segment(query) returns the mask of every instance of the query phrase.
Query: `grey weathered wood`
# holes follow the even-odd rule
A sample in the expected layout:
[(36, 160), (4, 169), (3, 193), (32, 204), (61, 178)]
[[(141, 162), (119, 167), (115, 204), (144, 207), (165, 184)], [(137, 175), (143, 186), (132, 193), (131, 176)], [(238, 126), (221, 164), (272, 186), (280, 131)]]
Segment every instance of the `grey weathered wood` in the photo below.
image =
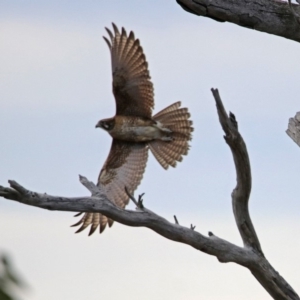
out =
[(221, 239), (211, 236), (207, 237), (187, 227), (172, 223), (151, 211), (146, 209), (134, 211), (121, 209), (108, 200), (98, 187), (84, 177), (80, 176), (81, 183), (92, 193), (92, 197), (74, 197), (70, 198), (66, 197), (52, 196), (44, 193), (40, 193), (29, 191), (13, 180), (9, 180), (10, 188), (0, 187), (0, 196), (8, 199), (17, 201), (21, 203), (50, 210), (84, 212), (100, 212), (122, 224), (135, 227), (148, 227), (168, 239), (184, 243), (204, 252), (216, 256), (221, 262), (237, 262), (244, 266), (248, 266), (251, 262), (255, 260), (257, 255), (248, 249), (241, 248)]
[[(248, 203), (251, 190), (251, 174), (250, 161), (245, 143), (241, 135), (238, 131), (237, 121), (232, 113), (228, 116), (222, 102), (217, 89), (211, 89), (215, 99), (220, 123), (225, 133), (224, 139), (230, 148), (232, 153), (235, 165), (237, 178), (237, 184), (232, 193), (232, 201), (233, 211), (238, 229), (244, 243), (245, 248), (252, 249), (261, 259), (260, 263), (252, 265), (249, 269), (255, 277), (274, 299), (299, 299), (299, 296), (295, 292), (288, 284), (276, 271), (265, 258), (249, 214)], [(264, 272), (264, 269), (268, 269), (268, 272)]]
[(297, 112), (294, 118), (290, 118), (289, 121), (288, 128), (286, 131), (286, 132), (297, 145), (300, 146), (300, 112)]
[(292, 4), (290, 9), (288, 2), (271, 0), (219, 0), (176, 0), (179, 5), (185, 10), (196, 15), (206, 17), (223, 22), (227, 21), (236, 24), (240, 26), (283, 37), (300, 42), (300, 28), (299, 21), (296, 16), (300, 14), (300, 6), (297, 4)]
[(250, 163), (246, 147), (242, 137), (238, 131), (235, 124), (228, 116), (225, 110), (217, 90), (212, 89), (212, 92), (215, 98), (220, 123), (225, 133), (224, 139), (229, 146), (233, 155), (237, 174), (237, 184), (232, 193), (232, 202), (233, 210), (237, 226), (245, 246), (249, 247), (263, 255), (261, 247), (249, 214), (248, 203), (251, 190), (251, 172)]
[(9, 180), (10, 187), (0, 187), (0, 197), (16, 201), (25, 204), (51, 210), (82, 212), (99, 212), (122, 224), (137, 227), (146, 227), (151, 229), (167, 239), (186, 244), (200, 251), (214, 256), (221, 262), (233, 262), (247, 268), (272, 297), (279, 300), (300, 300), (299, 296), (271, 265), (265, 257), (262, 250), (249, 215), (248, 205), (251, 189), (251, 169), (246, 146), (239, 131), (235, 117), (231, 112), (228, 116), (220, 98), (218, 90), (212, 89), (216, 104), (220, 123), (225, 133), (224, 137), (232, 152), (236, 170), (237, 184), (232, 193), (232, 202), (235, 219), (245, 247), (240, 247), (218, 237), (211, 232), (206, 236), (194, 230), (194, 226), (190, 228), (171, 223), (143, 206), (141, 201), (132, 200), (139, 206), (137, 211), (121, 209), (109, 201), (101, 189), (84, 177), (80, 176), (80, 182), (91, 192), (92, 196), (70, 198), (50, 195), (29, 191), (13, 180)]

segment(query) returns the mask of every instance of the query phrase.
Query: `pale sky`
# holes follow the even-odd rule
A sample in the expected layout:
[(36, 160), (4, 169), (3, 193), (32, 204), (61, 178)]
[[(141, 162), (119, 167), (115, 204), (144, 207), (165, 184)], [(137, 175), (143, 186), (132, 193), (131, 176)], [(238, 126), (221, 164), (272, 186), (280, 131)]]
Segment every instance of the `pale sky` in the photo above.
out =
[[(173, 1), (120, 1), (6, 1), (1, 1), (0, 16), (0, 185), (7, 185), (7, 179), (14, 179), (29, 189), (55, 195), (73, 196), (88, 195), (88, 191), (78, 182), (78, 173), (95, 182), (109, 151), (111, 139), (107, 133), (94, 127), (97, 121), (114, 115), (115, 105), (111, 89), (110, 53), (102, 37), (106, 34), (104, 27), (111, 27), (111, 21), (132, 31), (140, 40), (146, 55), (155, 91), (155, 112), (179, 100), (190, 110), (195, 129), (189, 154), (175, 169), (163, 170), (151, 154), (143, 180), (136, 193), (145, 193), (145, 206), (171, 221), (175, 213), (181, 225), (188, 226), (193, 223), (201, 234), (213, 233), (238, 245), (242, 244), (233, 218), (230, 194), (235, 185), (235, 172), (231, 153), (224, 141), (210, 88), (218, 88), (226, 108), (235, 114), (248, 149), (252, 166), (253, 186), (250, 202), (250, 212), (264, 252), (275, 269), (300, 293), (299, 258), (300, 205), (299, 194), (300, 149), (285, 133), (289, 119), (300, 109), (299, 61), (299, 44), (282, 38), (195, 16), (184, 11)], [(231, 299), (268, 299), (268, 295), (247, 270), (234, 264), (221, 264), (214, 258), (185, 245), (166, 240), (146, 228), (132, 228), (117, 224), (103, 233), (88, 237), (88, 231), (77, 234), (69, 226), (77, 221), (72, 213), (49, 211), (27, 206), (0, 198), (0, 252), (8, 252), (30, 287), (19, 296), (21, 300), (138, 299)]]

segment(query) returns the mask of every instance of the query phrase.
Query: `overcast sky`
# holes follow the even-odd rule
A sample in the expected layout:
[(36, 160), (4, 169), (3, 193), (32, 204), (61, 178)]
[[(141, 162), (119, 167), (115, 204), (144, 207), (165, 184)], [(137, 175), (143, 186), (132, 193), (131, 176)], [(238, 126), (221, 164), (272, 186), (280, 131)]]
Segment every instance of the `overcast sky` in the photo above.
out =
[[(218, 88), (226, 108), (235, 114), (248, 149), (252, 166), (253, 186), (250, 202), (250, 212), (264, 251), (273, 266), (296, 290), (300, 291), (299, 260), (300, 205), (299, 196), (300, 150), (285, 133), (289, 119), (300, 109), (299, 61), (299, 44), (282, 38), (195, 16), (184, 11), (173, 1), (152, 0), (68, 1), (1, 1), (0, 19), (0, 185), (7, 185), (7, 179), (14, 179), (29, 189), (50, 194), (69, 196), (89, 195), (87, 191), (78, 181), (78, 173), (95, 181), (110, 149), (111, 139), (107, 133), (94, 127), (97, 121), (114, 115), (115, 105), (111, 89), (111, 71), (109, 50), (102, 37), (112, 22), (134, 32), (140, 40), (146, 55), (155, 90), (155, 112), (178, 100), (190, 110), (195, 129), (189, 155), (175, 168), (165, 172), (150, 154), (145, 175), (136, 193), (146, 192), (144, 200), (147, 207), (172, 222), (174, 213), (183, 226), (197, 225), (196, 230), (204, 234), (210, 231), (231, 242), (242, 245), (232, 214), (230, 194), (235, 185), (235, 172), (231, 153), (224, 141), (210, 88)], [(207, 299), (267, 299), (268, 295), (245, 268), (232, 264), (221, 264), (214, 258), (187, 246), (166, 240), (146, 228), (132, 228), (116, 224), (101, 235), (97, 233), (88, 238), (88, 230), (76, 235), (70, 225), (77, 221), (72, 213), (47, 211), (0, 199), (0, 252), (8, 252), (30, 287), (21, 294), (20, 299), (29, 300), (78, 299)]]

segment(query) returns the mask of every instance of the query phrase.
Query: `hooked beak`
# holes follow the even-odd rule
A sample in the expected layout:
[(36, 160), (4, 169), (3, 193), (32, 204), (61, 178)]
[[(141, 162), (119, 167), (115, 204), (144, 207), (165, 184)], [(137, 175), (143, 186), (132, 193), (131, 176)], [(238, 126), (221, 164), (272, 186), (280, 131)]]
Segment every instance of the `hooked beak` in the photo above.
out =
[(101, 127), (100, 122), (100, 120), (95, 126), (95, 128), (100, 128)]

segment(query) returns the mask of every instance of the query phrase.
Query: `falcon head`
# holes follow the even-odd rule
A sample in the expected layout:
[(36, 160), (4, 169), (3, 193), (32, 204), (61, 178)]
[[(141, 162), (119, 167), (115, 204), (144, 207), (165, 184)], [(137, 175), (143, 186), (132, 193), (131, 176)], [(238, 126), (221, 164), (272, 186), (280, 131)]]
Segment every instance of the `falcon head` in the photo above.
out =
[(115, 125), (115, 119), (113, 118), (108, 118), (110, 119), (105, 119), (101, 120), (96, 124), (96, 128), (101, 128), (107, 131), (109, 131), (113, 129)]

